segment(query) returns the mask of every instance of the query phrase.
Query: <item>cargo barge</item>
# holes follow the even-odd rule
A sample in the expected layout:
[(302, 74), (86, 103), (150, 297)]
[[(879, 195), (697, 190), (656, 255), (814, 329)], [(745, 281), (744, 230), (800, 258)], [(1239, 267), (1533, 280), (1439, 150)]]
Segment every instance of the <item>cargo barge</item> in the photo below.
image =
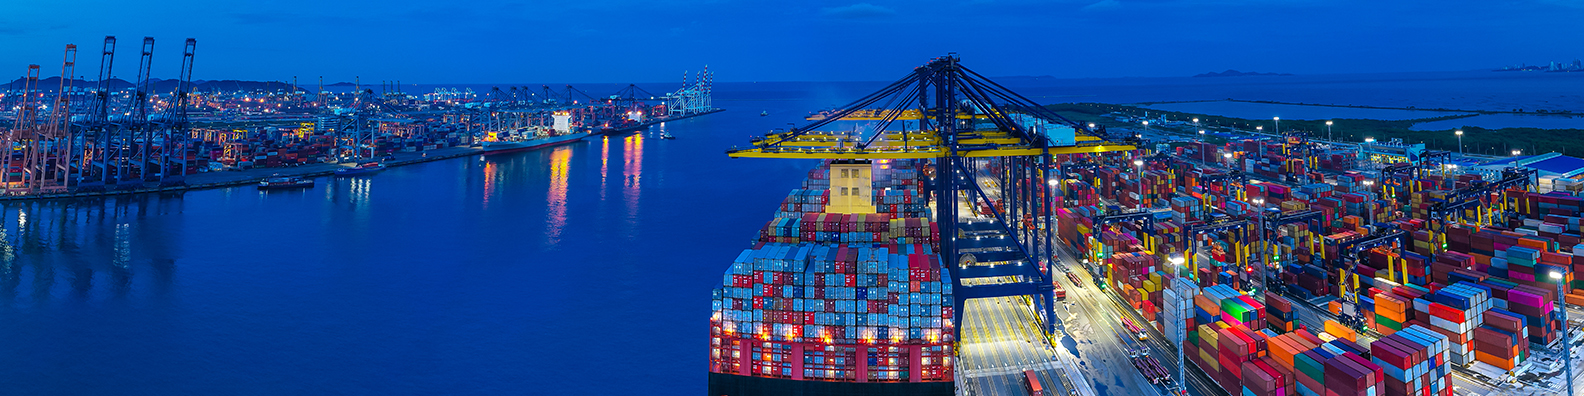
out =
[(570, 132), (553, 132), (541, 134), (532, 131), (526, 131), (527, 137), (519, 137), (520, 134), (491, 133), (480, 143), (484, 154), (490, 154), (514, 152), (535, 149), (576, 142), (591, 134), (586, 131)]
[(802, 187), (791, 192), (752, 244), (730, 264), (721, 286), (712, 291), (709, 356), (709, 395), (953, 395), (954, 345), (952, 282), (936, 256), (940, 235), (931, 217), (927, 196), (921, 193), (923, 162), (897, 161), (825, 161), (810, 172)]

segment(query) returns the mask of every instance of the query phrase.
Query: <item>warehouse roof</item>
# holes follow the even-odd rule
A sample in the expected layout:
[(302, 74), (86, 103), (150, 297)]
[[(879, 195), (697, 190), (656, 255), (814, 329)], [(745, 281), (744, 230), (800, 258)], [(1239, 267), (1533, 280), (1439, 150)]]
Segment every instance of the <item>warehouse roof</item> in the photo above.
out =
[(1513, 157), (1509, 157), (1494, 161), (1484, 163), (1483, 166), (1499, 166), (1506, 165), (1514, 163), (1519, 163), (1523, 160), (1533, 157), (1534, 156), (1517, 156)]
[(1509, 157), (1479, 165), (1479, 167), (1492, 172), (1508, 167), (1517, 166), (1536, 170), (1546, 174), (1551, 174), (1565, 177), (1569, 177), (1584, 174), (1584, 159), (1566, 156), (1554, 152), (1540, 155)]
[(1557, 156), (1552, 158), (1523, 165), (1525, 166), (1543, 172), (1555, 173), (1564, 176), (1572, 176), (1580, 173), (1584, 173), (1584, 159), (1567, 156)]

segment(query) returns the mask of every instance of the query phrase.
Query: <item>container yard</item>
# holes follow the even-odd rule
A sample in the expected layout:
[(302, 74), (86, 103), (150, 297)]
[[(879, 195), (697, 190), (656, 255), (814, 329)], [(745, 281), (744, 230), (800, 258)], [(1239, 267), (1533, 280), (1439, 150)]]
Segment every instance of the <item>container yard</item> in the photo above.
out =
[[(1123, 154), (1072, 157), (1059, 186), (1058, 237), (1092, 265), (1100, 279), (1139, 315), (1165, 330), (1181, 325), (1187, 336), (1181, 347), (1188, 359), (1229, 394), (1453, 394), (1454, 382), (1500, 394), (1518, 384), (1556, 386), (1542, 379), (1520, 379), (1518, 373), (1552, 371), (1564, 334), (1563, 306), (1584, 302), (1573, 272), (1584, 249), (1578, 233), (1579, 200), (1572, 190), (1537, 191), (1541, 176), (1532, 168), (1501, 165), (1512, 160), (1488, 161), (1500, 168), (1451, 166), (1447, 152), (1415, 152), (1418, 161), (1377, 164), (1356, 160), (1369, 154), (1353, 149), (1311, 143), (1298, 136), (1280, 135), (1231, 140), (1222, 145), (1194, 142)], [(1534, 361), (1534, 351), (1546, 351), (1544, 362)], [(1186, 307), (1192, 314), (1162, 315)], [(1146, 221), (1114, 221), (1118, 216)]]
[[(611, 95), (595, 96), (568, 85), (563, 89), (495, 88), (482, 94), (443, 88), (432, 94), (408, 94), (397, 81), (382, 82), (378, 92), (358, 82), (311, 91), (295, 83), (195, 82), (192, 78), (197, 39), (187, 39), (182, 50), (178, 80), (161, 80), (151, 75), (155, 38), (142, 39), (137, 77), (129, 82), (111, 78), (118, 39), (109, 35), (103, 42), (97, 80), (40, 78), (41, 66), (30, 65), (25, 76), (0, 92), (0, 106), (18, 109), (0, 117), (0, 132), (12, 148), (0, 164), (5, 170), (0, 187), (0, 197), (11, 200), (106, 195), (252, 183), (272, 175), (313, 176), (366, 162), (396, 160), (392, 164), (422, 162), (433, 151), (441, 158), (569, 143), (588, 135), (626, 133), (664, 122), (718, 112), (711, 99), (713, 76), (707, 68), (676, 91), (657, 96), (632, 85)], [(78, 46), (66, 45), (60, 75), (76, 75)]]

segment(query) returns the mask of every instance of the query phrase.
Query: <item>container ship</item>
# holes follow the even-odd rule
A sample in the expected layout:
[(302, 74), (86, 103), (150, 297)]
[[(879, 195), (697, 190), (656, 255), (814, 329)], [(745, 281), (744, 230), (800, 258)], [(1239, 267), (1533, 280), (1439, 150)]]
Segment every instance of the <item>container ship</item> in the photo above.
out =
[(560, 131), (553, 129), (542, 130), (538, 129), (523, 128), (518, 130), (509, 132), (492, 132), (482, 141), (481, 146), (485, 153), (494, 153), (509, 152), (533, 149), (557, 145), (578, 141), (591, 134), (586, 131)]
[(889, 161), (827, 161), (810, 171), (801, 188), (792, 190), (749, 248), (740, 253), (725, 272), (722, 285), (712, 291), (709, 346), (709, 395), (952, 395), (954, 344), (952, 282), (936, 256), (940, 234), (932, 219), (921, 176), (930, 171), (919, 161), (893, 160)]

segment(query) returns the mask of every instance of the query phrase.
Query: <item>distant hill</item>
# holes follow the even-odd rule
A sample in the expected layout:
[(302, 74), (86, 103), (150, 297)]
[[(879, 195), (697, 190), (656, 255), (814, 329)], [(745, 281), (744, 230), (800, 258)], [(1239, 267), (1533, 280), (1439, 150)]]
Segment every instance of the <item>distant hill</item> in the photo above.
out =
[[(212, 80), (195, 80), (193, 88), (195, 92), (222, 91), (282, 91), (291, 90), (290, 82), (272, 81)], [(152, 91), (157, 93), (175, 91), (178, 80), (151, 79)], [(50, 77), (39, 80), (37, 89), (47, 92), (53, 92), (60, 87), (61, 81), (60, 77)], [(88, 80), (72, 79), (69, 84), (78, 89), (93, 89), (99, 86), (97, 82)], [(134, 83), (120, 79), (110, 79), (108, 84), (112, 90), (118, 90), (132, 88)], [(24, 88), (24, 80), (19, 78), (3, 85), (3, 89), (16, 90)], [(313, 92), (315, 86), (309, 85), (302, 85), (298, 88), (308, 92)], [(330, 86), (351, 85), (350, 83), (339, 83)]]
[(993, 77), (992, 80), (1000, 82), (1013, 81), (1035, 81), (1054, 80), (1058, 78), (1048, 75), (1041, 75), (1039, 76), (1005, 76)]
[(1252, 76), (1289, 76), (1294, 75), (1289, 73), (1271, 73), (1249, 72), (1242, 72), (1230, 69), (1223, 72), (1212, 72), (1195, 75), (1192, 77), (1229, 77)]

